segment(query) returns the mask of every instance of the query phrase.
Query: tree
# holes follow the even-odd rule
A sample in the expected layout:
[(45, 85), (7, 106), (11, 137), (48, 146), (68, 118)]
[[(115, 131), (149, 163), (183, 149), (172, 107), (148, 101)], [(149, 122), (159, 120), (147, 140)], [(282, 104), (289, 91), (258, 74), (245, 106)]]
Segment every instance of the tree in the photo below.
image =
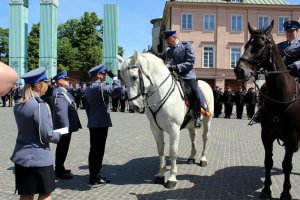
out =
[(36, 68), (38, 65), (39, 67), (39, 42), (40, 30), (39, 32), (40, 25), (38, 24), (33, 24), (31, 31), (29, 34), (28, 41), (28, 67), (30, 70)]
[(0, 28), (0, 60), (5, 63), (8, 64), (9, 60), (9, 29), (6, 29)]

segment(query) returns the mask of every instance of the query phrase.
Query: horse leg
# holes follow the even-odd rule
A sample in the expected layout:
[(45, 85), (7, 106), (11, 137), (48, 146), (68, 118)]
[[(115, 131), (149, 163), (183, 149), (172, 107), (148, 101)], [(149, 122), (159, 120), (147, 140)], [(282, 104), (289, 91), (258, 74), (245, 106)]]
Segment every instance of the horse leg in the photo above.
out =
[(282, 161), (282, 166), (285, 177), (284, 180), (283, 188), (283, 192), (281, 193), (280, 200), (291, 200), (292, 198), (292, 197), (289, 192), (291, 188), (290, 177), (291, 172), (293, 167), (292, 164), (292, 159), (294, 151), (294, 145), (286, 145), (286, 150), (283, 162)]
[(177, 183), (176, 174), (177, 176), (177, 167), (176, 160), (178, 155), (178, 151), (179, 137), (180, 131), (179, 127), (177, 128), (173, 128), (171, 132), (169, 132), (170, 142), (170, 147), (169, 154), (171, 162), (171, 166), (170, 175), (166, 184), (166, 188), (170, 189), (175, 187)]
[(154, 183), (159, 184), (164, 184), (165, 175), (166, 169), (166, 164), (164, 152), (164, 138), (163, 131), (162, 131), (151, 125), (152, 132), (155, 139), (157, 145), (157, 149), (159, 157), (160, 164), (159, 165), (159, 171), (155, 176), (155, 178)]
[(203, 125), (202, 123), (203, 131), (202, 135), (203, 143), (203, 149), (201, 154), (200, 165), (201, 167), (205, 167), (207, 164), (206, 153), (207, 155), (207, 145), (209, 141), (209, 137), (210, 131), (209, 133), (210, 127), (210, 120), (212, 119), (203, 119)]
[(191, 142), (191, 153), (187, 161), (187, 164), (195, 164), (195, 157), (197, 153), (195, 142), (195, 138), (196, 132), (194, 128), (188, 128), (190, 138)]
[(270, 138), (270, 133), (263, 129), (262, 132), (262, 141), (264, 146), (265, 152), (265, 158), (264, 162), (265, 168), (265, 175), (264, 186), (260, 194), (260, 198), (263, 199), (272, 199), (270, 187), (272, 183), (271, 178), (271, 170), (273, 166), (273, 161), (272, 157), (273, 145), (274, 139)]

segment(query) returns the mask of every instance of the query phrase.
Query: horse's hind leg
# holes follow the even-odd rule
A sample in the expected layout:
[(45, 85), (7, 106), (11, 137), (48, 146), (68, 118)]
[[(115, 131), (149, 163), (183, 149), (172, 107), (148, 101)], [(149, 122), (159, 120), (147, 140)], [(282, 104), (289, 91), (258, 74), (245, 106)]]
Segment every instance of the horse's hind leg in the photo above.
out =
[(273, 161), (272, 157), (273, 145), (274, 140), (271, 138), (270, 137), (270, 133), (263, 129), (262, 132), (262, 141), (264, 146), (265, 152), (265, 158), (264, 162), (265, 168), (265, 177), (264, 186), (260, 194), (260, 198), (263, 199), (271, 199), (271, 192), (270, 187), (272, 183), (271, 178), (271, 170), (273, 166)]
[(292, 197), (289, 192), (291, 188), (290, 177), (291, 172), (293, 167), (292, 164), (292, 159), (294, 151), (294, 145), (286, 145), (286, 150), (284, 159), (282, 163), (283, 171), (285, 176), (284, 181), (283, 188), (283, 192), (281, 193), (280, 200), (288, 200), (292, 199)]
[(164, 138), (163, 131), (159, 130), (157, 127), (153, 127), (151, 124), (151, 129), (157, 145), (157, 149), (159, 157), (160, 164), (159, 165), (159, 171), (155, 176), (155, 180), (153, 181), (157, 184), (164, 184), (164, 181), (166, 169), (166, 165), (164, 151)]
[(195, 157), (197, 153), (196, 145), (195, 144), (195, 140), (196, 132), (194, 128), (189, 128), (188, 131), (189, 129), (189, 134), (191, 141), (191, 153), (187, 161), (187, 164), (195, 164)]
[(207, 160), (206, 156), (207, 152), (207, 146), (209, 142), (210, 128), (211, 118), (207, 119), (203, 119), (203, 125), (202, 123), (203, 131), (202, 135), (203, 143), (203, 149), (201, 154), (200, 165), (201, 167), (205, 167), (207, 164)]

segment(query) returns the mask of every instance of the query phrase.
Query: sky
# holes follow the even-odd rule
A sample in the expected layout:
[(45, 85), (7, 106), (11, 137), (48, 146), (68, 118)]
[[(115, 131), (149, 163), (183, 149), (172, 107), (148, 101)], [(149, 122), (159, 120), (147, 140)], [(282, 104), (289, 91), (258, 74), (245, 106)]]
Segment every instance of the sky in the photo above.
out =
[[(103, 20), (104, 12), (103, 14), (104, 4), (117, 4), (119, 8), (119, 38), (118, 36), (119, 46), (123, 47), (125, 51), (124, 54), (124, 59), (134, 54), (134, 50), (140, 52), (147, 48), (152, 42), (152, 25), (150, 21), (153, 19), (162, 17), (166, 0), (58, 0), (58, 24), (65, 23), (68, 19), (73, 18), (80, 19), (84, 12), (96, 12), (99, 18)], [(39, 22), (40, 18), (40, 0), (29, 0), (29, 6), (28, 10), (29, 20), (29, 32), (33, 23), (35, 24)], [(5, 28), (9, 28), (9, 0), (0, 0), (0, 27)]]
[[(152, 25), (150, 21), (153, 19), (162, 17), (166, 0), (58, 0), (58, 24), (65, 23), (68, 19), (73, 18), (80, 19), (84, 12), (96, 12), (99, 18), (103, 19), (103, 14), (104, 4), (117, 4), (119, 8), (119, 46), (121, 46), (125, 49), (124, 56), (126, 58), (130, 56), (134, 53), (134, 49), (140, 52), (147, 48), (152, 42)], [(40, 16), (40, 10), (39, 8), (40, 0), (29, 0), (29, 22), (30, 30), (33, 23), (38, 23)], [(5, 28), (9, 28), (9, 0), (0, 0), (0, 27)], [(287, 0), (288, 2), (300, 5), (300, 0)]]

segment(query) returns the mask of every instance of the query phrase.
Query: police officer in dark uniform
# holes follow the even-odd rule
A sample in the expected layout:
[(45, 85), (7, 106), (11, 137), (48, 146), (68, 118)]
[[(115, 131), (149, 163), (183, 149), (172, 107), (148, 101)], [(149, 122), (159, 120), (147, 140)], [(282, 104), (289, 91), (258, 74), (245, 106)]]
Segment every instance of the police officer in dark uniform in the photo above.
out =
[(14, 106), (14, 113), (18, 131), (16, 143), (11, 159), (15, 164), (15, 176), (16, 188), (21, 199), (34, 199), (34, 194), (39, 194), (38, 199), (51, 199), (51, 194), (55, 187), (55, 178), (53, 166), (53, 160), (49, 143), (56, 143), (61, 139), (61, 134), (53, 129), (51, 114), (49, 107), (40, 97), (40, 96), (44, 95), (48, 87), (47, 78), (45, 74), (46, 68), (41, 67), (24, 74), (21, 78), (24, 79), (25, 85), (23, 95), (19, 103)]
[(223, 118), (228, 118), (228, 120), (231, 116), (233, 107), (233, 94), (231, 90), (231, 87), (230, 86), (226, 86), (226, 90), (223, 95), (222, 99), (224, 104), (225, 109), (224, 113), (225, 111), (225, 117)]
[(300, 38), (297, 38), (298, 31), (300, 27), (300, 25), (298, 21), (293, 20), (289, 20), (284, 23), (284, 28), (287, 40), (278, 44), (278, 46), (281, 55), (285, 64), (290, 71), (290, 74), (295, 77), (300, 78)]
[(87, 89), (85, 98), (86, 100), (86, 111), (88, 119), (87, 127), (89, 128), (90, 134), (90, 149), (88, 161), (89, 165), (90, 183), (91, 185), (108, 183), (111, 181), (102, 176), (101, 171), (106, 142), (109, 127), (112, 127), (112, 124), (109, 111), (109, 98), (112, 92), (110, 85), (105, 83), (106, 79), (106, 73), (110, 74), (110, 77), (112, 77), (111, 72), (108, 73), (106, 67), (102, 64), (89, 70), (89, 73), (92, 78), (93, 83)]
[(120, 80), (116, 79), (114, 81), (113, 79), (112, 88), (112, 93), (111, 97), (112, 99), (112, 111), (117, 112), (118, 110), (119, 104), (119, 100), (121, 92), (120, 93), (121, 88), (121, 84)]
[(222, 112), (222, 98), (223, 94), (220, 87), (218, 86), (217, 85), (213, 91), (214, 99), (214, 118), (218, 118), (219, 116)]
[(255, 92), (253, 87), (250, 87), (247, 92), (245, 97), (246, 109), (248, 117), (248, 119), (251, 119), (253, 116), (255, 112), (255, 108), (257, 101), (257, 96), (256, 92)]
[(121, 112), (125, 112), (126, 102), (126, 101), (128, 98), (128, 93), (127, 95), (128, 91), (125, 85), (126, 84), (122, 84), (121, 88), (120, 103), (120, 110)]
[(56, 177), (64, 179), (69, 179), (73, 176), (70, 170), (65, 169), (64, 163), (66, 159), (68, 151), (71, 138), (72, 132), (78, 131), (82, 127), (78, 116), (76, 104), (74, 99), (72, 95), (67, 92), (66, 88), (69, 84), (67, 74), (67, 72), (62, 72), (53, 77), (56, 82), (57, 87), (54, 90), (52, 96), (53, 125), (55, 129), (63, 128), (68, 127), (70, 133), (63, 135), (63, 136), (57, 146), (55, 154), (55, 173)]
[(165, 40), (168, 46), (165, 52), (163, 53), (162, 58), (165, 62), (170, 71), (176, 71), (181, 77), (191, 88), (193, 92), (196, 99), (194, 106), (196, 120), (195, 121), (195, 127), (200, 127), (201, 123), (201, 113), (208, 117), (210, 116), (207, 105), (205, 101), (205, 98), (201, 90), (199, 89), (197, 80), (196, 79), (196, 74), (194, 68), (195, 57), (193, 48), (190, 42), (182, 42), (177, 38), (176, 31), (171, 30), (163, 32)]
[(245, 93), (242, 88), (243, 87), (239, 87), (239, 90), (235, 92), (234, 99), (234, 103), (235, 101), (236, 107), (237, 119), (242, 119), (243, 112), (244, 106), (245, 97)]

